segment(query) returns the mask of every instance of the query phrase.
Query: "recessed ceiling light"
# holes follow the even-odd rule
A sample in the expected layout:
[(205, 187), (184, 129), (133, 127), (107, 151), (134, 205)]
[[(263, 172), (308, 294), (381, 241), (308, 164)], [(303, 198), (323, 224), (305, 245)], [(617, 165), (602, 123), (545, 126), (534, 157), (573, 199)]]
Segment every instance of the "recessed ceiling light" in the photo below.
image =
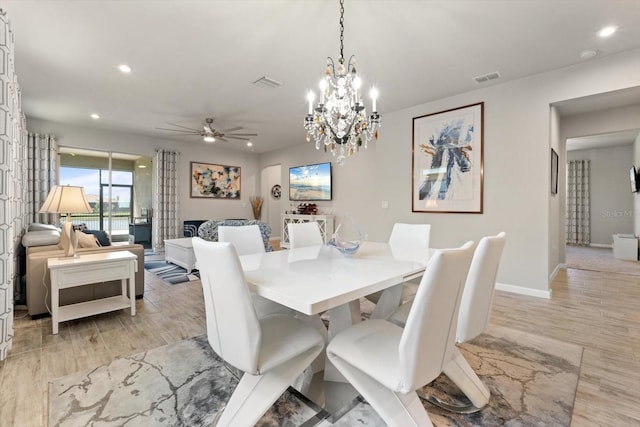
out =
[(100, 119), (100, 116), (98, 114), (94, 113), (89, 116), (93, 119)]
[(609, 37), (617, 31), (617, 26), (607, 26), (603, 28), (598, 32), (598, 35), (603, 38)]
[(252, 147), (252, 145), (253, 145), (251, 141), (249, 141), (246, 143), (247, 147)]
[(132, 71), (131, 67), (125, 64), (122, 64), (118, 66), (118, 69), (123, 73), (127, 74), (131, 72)]
[(584, 49), (580, 54), (580, 58), (584, 60), (590, 59), (596, 56), (597, 56), (598, 52), (596, 49)]

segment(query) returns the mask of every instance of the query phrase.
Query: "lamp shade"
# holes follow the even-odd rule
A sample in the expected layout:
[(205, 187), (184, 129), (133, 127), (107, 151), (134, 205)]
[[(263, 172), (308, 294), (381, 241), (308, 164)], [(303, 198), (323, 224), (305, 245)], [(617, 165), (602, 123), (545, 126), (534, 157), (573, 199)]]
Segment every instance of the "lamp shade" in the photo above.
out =
[(39, 212), (42, 213), (91, 213), (94, 211), (89, 204), (83, 187), (73, 186), (54, 186), (50, 191), (46, 199)]

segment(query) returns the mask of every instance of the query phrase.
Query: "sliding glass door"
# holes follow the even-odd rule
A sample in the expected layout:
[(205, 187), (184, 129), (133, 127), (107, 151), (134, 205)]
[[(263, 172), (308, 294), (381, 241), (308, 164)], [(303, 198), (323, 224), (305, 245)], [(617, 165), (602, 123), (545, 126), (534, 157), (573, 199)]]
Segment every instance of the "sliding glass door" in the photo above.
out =
[(151, 210), (151, 158), (125, 154), (61, 147), (60, 154), (59, 184), (64, 185), (75, 185), (84, 187), (89, 203), (94, 211), (89, 214), (71, 214), (73, 224), (85, 223), (88, 229), (104, 230), (109, 233), (113, 241), (127, 241), (129, 237), (129, 226)]

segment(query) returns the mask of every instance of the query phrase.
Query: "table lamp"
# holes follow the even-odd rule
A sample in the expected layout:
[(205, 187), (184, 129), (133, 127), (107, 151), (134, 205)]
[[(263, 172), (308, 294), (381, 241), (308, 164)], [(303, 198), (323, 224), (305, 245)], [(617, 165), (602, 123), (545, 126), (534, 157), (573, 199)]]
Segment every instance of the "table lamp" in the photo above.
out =
[(67, 257), (74, 257), (77, 244), (77, 237), (74, 232), (70, 217), (70, 213), (92, 213), (93, 211), (89, 204), (83, 187), (65, 185), (65, 186), (53, 186), (39, 212), (42, 213), (51, 213), (66, 214), (66, 220), (63, 227), (61, 237), (61, 243)]

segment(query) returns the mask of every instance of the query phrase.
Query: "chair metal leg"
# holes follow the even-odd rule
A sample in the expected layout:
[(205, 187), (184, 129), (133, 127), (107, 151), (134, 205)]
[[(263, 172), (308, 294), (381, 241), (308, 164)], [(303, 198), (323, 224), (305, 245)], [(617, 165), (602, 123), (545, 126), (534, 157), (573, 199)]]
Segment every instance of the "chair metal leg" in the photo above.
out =
[(468, 414), (478, 412), (488, 404), (490, 397), (490, 392), (481, 381), (475, 372), (470, 366), (458, 348), (456, 346), (454, 358), (446, 365), (443, 371), (471, 402), (469, 405), (454, 405), (443, 401), (435, 397), (422, 392), (417, 393), (421, 398), (435, 405), (451, 412), (463, 414)]

